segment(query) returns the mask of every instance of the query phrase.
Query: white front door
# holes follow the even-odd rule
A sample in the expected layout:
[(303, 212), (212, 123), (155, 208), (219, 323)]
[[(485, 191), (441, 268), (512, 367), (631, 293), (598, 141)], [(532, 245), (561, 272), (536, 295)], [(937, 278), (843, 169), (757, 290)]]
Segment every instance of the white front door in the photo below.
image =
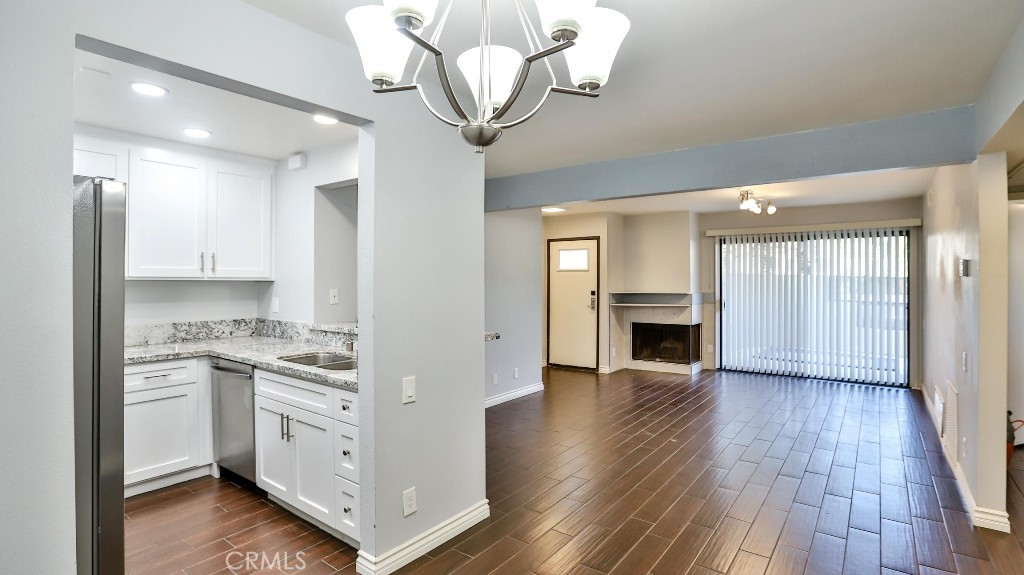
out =
[(552, 240), (549, 244), (549, 322), (548, 363), (552, 364), (593, 369), (597, 369), (598, 306), (598, 239), (584, 239), (579, 240)]

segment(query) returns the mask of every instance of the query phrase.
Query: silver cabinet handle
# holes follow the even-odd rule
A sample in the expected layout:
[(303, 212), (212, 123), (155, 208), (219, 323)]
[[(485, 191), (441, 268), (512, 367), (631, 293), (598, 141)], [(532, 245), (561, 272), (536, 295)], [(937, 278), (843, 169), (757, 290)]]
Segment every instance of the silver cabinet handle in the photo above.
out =
[(170, 377), (173, 374), (169, 373), (165, 373), (161, 374), (148, 376), (144, 376), (145, 381), (146, 380), (158, 378)]
[(212, 252), (211, 257), (211, 273), (216, 273), (216, 254)]
[(294, 419), (290, 416), (286, 416), (287, 438), (286, 438), (289, 443), (293, 437), (294, 439), (294, 435), (291, 432), (290, 427), (291, 429), (291, 421)]
[(350, 410), (350, 406), (346, 404), (342, 406), (342, 410), (344, 411), (348, 411)]
[(351, 454), (350, 450), (343, 450), (343, 456), (348, 456)]
[(344, 507), (343, 512), (346, 513), (346, 514), (351, 512), (351, 507)]
[(281, 440), (286, 440), (285, 419), (285, 415), (282, 413), (278, 415), (280, 415), (281, 431)]
[(226, 369), (216, 366), (211, 366), (211, 370), (216, 372), (235, 377), (239, 377), (249, 380), (253, 379), (251, 374), (237, 372)]
[(200, 270), (201, 272), (205, 272), (205, 252), (201, 252), (200, 256), (201, 260)]

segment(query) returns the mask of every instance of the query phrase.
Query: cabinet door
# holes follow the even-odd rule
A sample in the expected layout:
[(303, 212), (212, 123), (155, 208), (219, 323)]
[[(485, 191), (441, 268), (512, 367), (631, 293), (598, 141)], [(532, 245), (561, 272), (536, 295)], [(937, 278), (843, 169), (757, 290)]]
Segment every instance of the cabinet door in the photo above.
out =
[(295, 408), (290, 408), (291, 419), (290, 424), (291, 441), (294, 449), (295, 473), (295, 499), (290, 502), (301, 510), (329, 525), (335, 524), (334, 439), (334, 421), (327, 417)]
[(286, 437), (286, 418), (289, 408), (278, 402), (256, 395), (255, 402), (255, 438), (257, 485), (268, 492), (288, 502), (294, 501), (294, 479), (292, 445)]
[(198, 405), (198, 383), (124, 394), (124, 458), (125, 484), (131, 484), (198, 466), (200, 457)]
[(129, 145), (91, 137), (75, 135), (73, 150), (73, 173), (76, 175), (108, 178), (123, 182), (128, 184), (129, 166), (128, 168)]
[(211, 254), (207, 277), (223, 279), (270, 279), (272, 275), (273, 234), (272, 209), (272, 170), (218, 162), (211, 162), (208, 179), (209, 208), (208, 249)]
[(204, 272), (204, 254), (206, 250), (206, 166), (204, 160), (191, 156), (148, 147), (131, 147), (131, 184), (128, 194), (128, 276), (138, 278), (203, 278)]

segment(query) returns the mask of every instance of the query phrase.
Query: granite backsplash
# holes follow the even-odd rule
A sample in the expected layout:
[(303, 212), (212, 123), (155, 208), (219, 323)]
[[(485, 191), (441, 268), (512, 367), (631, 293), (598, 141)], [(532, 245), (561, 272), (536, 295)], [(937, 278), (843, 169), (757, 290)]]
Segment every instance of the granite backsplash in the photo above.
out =
[(293, 340), (302, 340), (308, 343), (333, 347), (340, 347), (352, 342), (354, 352), (358, 346), (358, 331), (356, 323), (324, 324), (314, 324), (257, 318), (218, 320), (125, 326), (125, 346), (132, 346), (176, 343), (225, 338), (249, 337), (254, 336)]

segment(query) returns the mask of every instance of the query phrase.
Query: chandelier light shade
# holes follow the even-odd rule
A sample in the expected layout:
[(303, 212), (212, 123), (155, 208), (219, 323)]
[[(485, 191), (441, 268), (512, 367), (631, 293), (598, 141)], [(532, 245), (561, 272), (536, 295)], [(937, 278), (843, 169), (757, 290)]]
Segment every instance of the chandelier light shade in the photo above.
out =
[(594, 8), (597, 0), (536, 0), (542, 26), (546, 35), (556, 41), (575, 40), (583, 28), (581, 21), (586, 13)]
[[(597, 0), (535, 0), (545, 33), (555, 44), (544, 45), (521, 0), (512, 0), (525, 38), (526, 57), (518, 49), (491, 44), (491, 0), (481, 0), (479, 45), (463, 52), (457, 62), (474, 96), (476, 114), (471, 114), (461, 103), (450, 78), (444, 53), (438, 46), (456, 0), (447, 0), (438, 13), (439, 0), (384, 0), (383, 5), (363, 6), (350, 10), (346, 16), (361, 56), (366, 77), (377, 86), (376, 93), (416, 91), (430, 113), (443, 122), (458, 129), (461, 135), (480, 153), (500, 138), (504, 130), (521, 124), (531, 119), (554, 93), (596, 98), (596, 91), (607, 83), (613, 61), (629, 29), (629, 20), (620, 13), (595, 6)], [(545, 66), (550, 82), (536, 106), (517, 119), (505, 120), (506, 116), (525, 88), (533, 64)], [(418, 78), (424, 65), (432, 56), (442, 90), (456, 118), (450, 119), (438, 111), (428, 100)], [(561, 87), (548, 58), (565, 51), (572, 81), (577, 87)], [(409, 84), (399, 85), (414, 46), (422, 47), (423, 53)], [(419, 34), (429, 28), (429, 40)]]
[(607, 83), (613, 63), (618, 51), (630, 28), (630, 22), (624, 15), (611, 9), (596, 7), (588, 11), (583, 20), (584, 29), (577, 41), (577, 48), (566, 51), (565, 55), (572, 83), (582, 89), (596, 90)]
[(346, 15), (346, 20), (354, 36), (361, 58), (366, 78), (381, 87), (393, 85), (401, 80), (413, 48), (415, 44), (397, 31), (392, 17), (384, 6), (363, 6), (350, 10)]
[(765, 212), (769, 215), (773, 215), (777, 212), (777, 208), (771, 200), (767, 200), (755, 197), (753, 191), (749, 190), (742, 190), (739, 195), (739, 209), (749, 211), (755, 215), (759, 215)]
[[(517, 72), (523, 62), (523, 56), (515, 49), (499, 45), (493, 45), (488, 48), (490, 52), (490, 93), (485, 106), (489, 112), (501, 107), (508, 99), (515, 85)], [(481, 63), (482, 52), (478, 46), (465, 52), (458, 58), (457, 63), (472, 91), (475, 99), (479, 99)]]
[(384, 0), (384, 6), (392, 18), (392, 23), (401, 22), (408, 28), (415, 30), (428, 26), (432, 23), (437, 9), (438, 0)]

